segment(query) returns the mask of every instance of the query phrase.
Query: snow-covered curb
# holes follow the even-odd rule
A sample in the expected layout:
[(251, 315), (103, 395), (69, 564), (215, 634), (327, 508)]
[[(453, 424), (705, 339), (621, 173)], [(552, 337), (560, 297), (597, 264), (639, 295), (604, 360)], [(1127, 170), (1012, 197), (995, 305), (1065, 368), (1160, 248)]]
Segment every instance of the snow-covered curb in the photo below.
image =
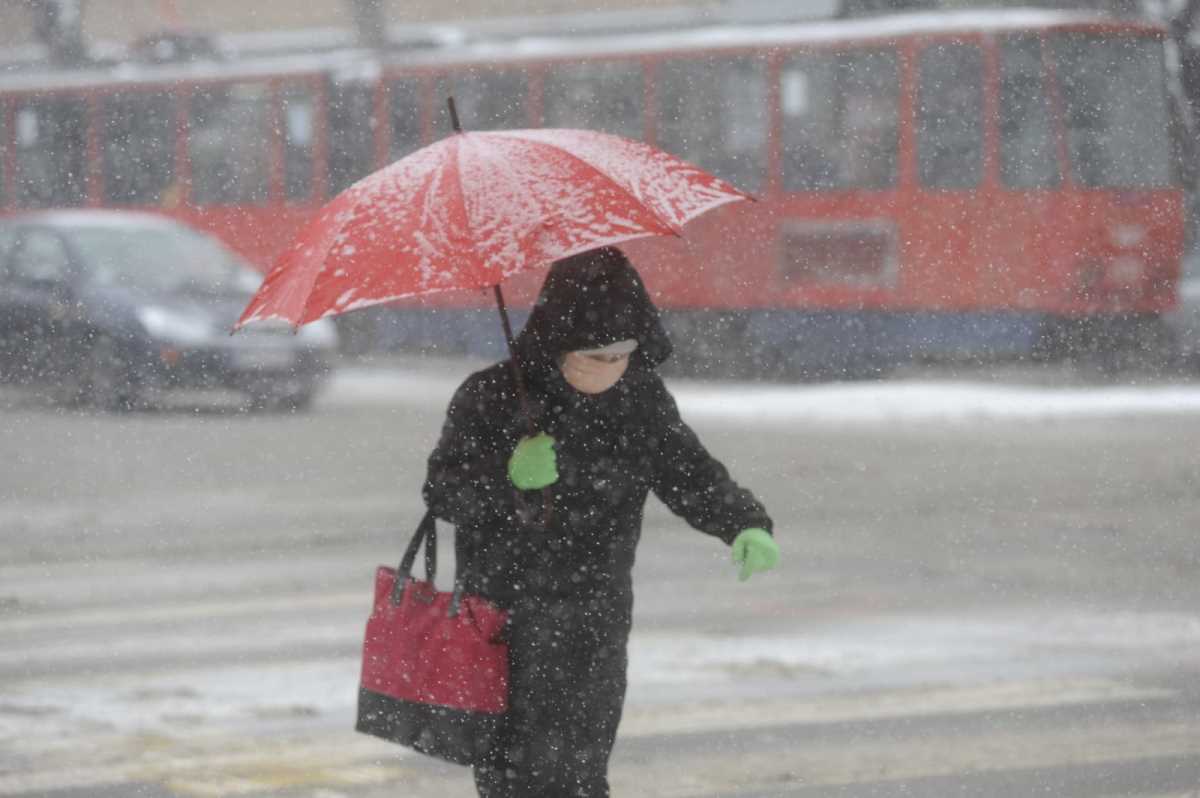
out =
[[(686, 418), (718, 422), (735, 421), (741, 424), (793, 422), (848, 424), (911, 422), (967, 422), (985, 420), (1021, 420), (1124, 417), (1141, 415), (1200, 413), (1200, 385), (1185, 384), (1138, 387), (1072, 387), (1058, 388), (947, 381), (901, 380), (867, 383), (783, 386), (728, 383), (709, 383), (680, 380), (669, 383)], [(406, 406), (444, 407), (463, 376), (352, 368), (339, 370), (321, 399), (324, 405), (392, 404)]]

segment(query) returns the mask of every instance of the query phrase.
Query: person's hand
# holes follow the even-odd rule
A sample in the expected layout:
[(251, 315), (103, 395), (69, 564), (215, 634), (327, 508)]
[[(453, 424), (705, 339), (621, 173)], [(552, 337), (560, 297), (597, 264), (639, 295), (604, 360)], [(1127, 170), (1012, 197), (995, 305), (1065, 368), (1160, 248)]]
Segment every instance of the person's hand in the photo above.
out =
[(521, 490), (538, 489), (554, 483), (559, 477), (556, 466), (555, 439), (544, 432), (532, 437), (522, 438), (508, 461), (508, 475), (513, 484)]
[(780, 554), (778, 546), (769, 532), (760, 528), (749, 528), (738, 534), (733, 543), (732, 550), (733, 562), (740, 564), (739, 581), (746, 581), (752, 574), (770, 570), (778, 564)]

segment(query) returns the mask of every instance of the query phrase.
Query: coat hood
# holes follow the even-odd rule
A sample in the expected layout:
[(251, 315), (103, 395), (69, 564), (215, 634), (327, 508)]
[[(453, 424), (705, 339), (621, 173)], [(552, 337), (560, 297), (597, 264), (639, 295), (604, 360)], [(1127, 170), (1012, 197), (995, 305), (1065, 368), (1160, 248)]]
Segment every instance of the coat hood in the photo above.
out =
[(516, 350), (522, 369), (537, 374), (548, 367), (556, 370), (558, 357), (569, 351), (596, 348), (627, 339), (637, 340), (638, 348), (633, 355), (634, 361), (655, 368), (670, 356), (672, 348), (656, 307), (651, 300), (637, 272), (622, 252), (614, 247), (602, 247), (557, 261), (552, 266), (526, 324), (516, 340)]

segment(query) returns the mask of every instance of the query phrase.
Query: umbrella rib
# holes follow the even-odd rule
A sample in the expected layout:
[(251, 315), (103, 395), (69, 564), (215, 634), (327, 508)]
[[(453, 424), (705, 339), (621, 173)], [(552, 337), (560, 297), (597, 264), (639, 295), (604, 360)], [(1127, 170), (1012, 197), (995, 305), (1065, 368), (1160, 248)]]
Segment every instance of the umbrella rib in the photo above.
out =
[(536, 146), (548, 148), (564, 155), (605, 179), (620, 192), (633, 201), (666, 228), (673, 235), (679, 238), (683, 237), (681, 230), (675, 225), (664, 218), (609, 174), (582, 157), (558, 145), (534, 139), (514, 136), (514, 138)]
[(451, 145), (454, 149), (453, 163), (454, 167), (454, 179), (458, 189), (459, 203), (462, 208), (463, 219), (470, 247), (475, 256), (476, 263), (482, 261), (478, 251), (467, 202), (467, 193), (462, 181), (461, 155), (462, 143), (469, 134), (465, 133), (458, 133), (453, 136)]
[[(309, 319), (312, 312), (313, 298), (313, 288), (328, 268), (327, 263), (330, 252), (336, 244), (336, 236), (328, 233), (322, 237), (320, 244), (321, 255), (319, 268), (313, 269), (306, 279), (307, 284), (304, 293), (304, 300), (297, 320), (292, 323), (293, 331), (301, 325), (321, 317), (316, 315)], [(345, 203), (351, 207), (353, 203)]]

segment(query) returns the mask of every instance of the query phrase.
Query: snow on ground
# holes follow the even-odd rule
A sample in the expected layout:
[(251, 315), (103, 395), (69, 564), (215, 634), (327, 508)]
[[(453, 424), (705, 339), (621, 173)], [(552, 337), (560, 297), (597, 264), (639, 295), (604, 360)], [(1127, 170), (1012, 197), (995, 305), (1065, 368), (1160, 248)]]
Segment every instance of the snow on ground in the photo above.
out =
[[(1173, 667), (1200, 662), (1200, 617), (1170, 612), (1083, 612), (1065, 609), (1035, 612), (1007, 610), (974, 614), (903, 615), (839, 621), (794, 635), (731, 637), (686, 633), (633, 632), (630, 648), (630, 707), (734, 700), (763, 694), (762, 684), (772, 683), (783, 693), (812, 696), (868, 689), (1012, 683), (1082, 677), (1087, 685), (1133, 667)], [(100, 679), (88, 676), (28, 680), (9, 685), (0, 706), (0, 743), (13, 743), (23, 736), (66, 739), (88, 733), (165, 733), (183, 726), (212, 731), (225, 727), (262, 727), (305, 720), (350, 726), (356, 694), (359, 661), (357, 656), (344, 656), (112, 674)], [(343, 624), (341, 641), (348, 652), (356, 650), (358, 625)], [(233, 632), (224, 644), (251, 649), (254, 642)]]
[[(748, 424), (791, 422), (826, 424), (867, 424), (907, 422), (957, 423), (990, 420), (1045, 420), (1079, 418), (1110, 418), (1149, 414), (1200, 414), (1200, 385), (1183, 383), (1140, 386), (1091, 386), (1049, 387), (979, 382), (900, 379), (876, 382), (805, 385), (769, 385), (669, 380), (685, 418), (717, 422), (726, 421)], [(368, 403), (445, 405), (468, 369), (460, 375), (389, 369), (348, 368), (337, 371), (323, 398), (323, 403), (337, 405)]]

